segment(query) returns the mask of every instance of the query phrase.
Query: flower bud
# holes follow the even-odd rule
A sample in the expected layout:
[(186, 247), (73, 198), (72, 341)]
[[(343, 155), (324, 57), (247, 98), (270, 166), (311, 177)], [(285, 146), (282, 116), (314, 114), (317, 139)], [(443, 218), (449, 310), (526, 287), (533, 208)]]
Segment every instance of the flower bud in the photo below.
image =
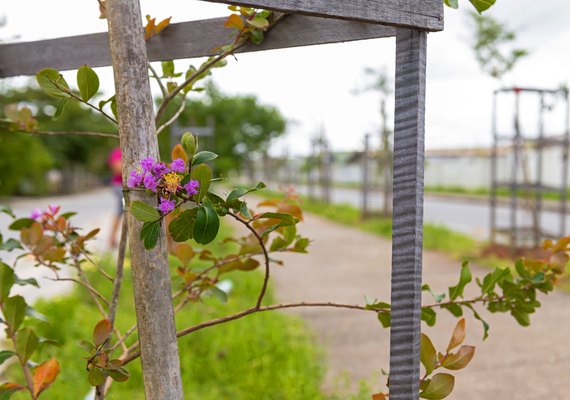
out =
[(198, 139), (190, 132), (185, 132), (181, 139), (181, 144), (188, 157), (188, 159), (192, 159), (192, 158), (197, 151), (198, 149)]

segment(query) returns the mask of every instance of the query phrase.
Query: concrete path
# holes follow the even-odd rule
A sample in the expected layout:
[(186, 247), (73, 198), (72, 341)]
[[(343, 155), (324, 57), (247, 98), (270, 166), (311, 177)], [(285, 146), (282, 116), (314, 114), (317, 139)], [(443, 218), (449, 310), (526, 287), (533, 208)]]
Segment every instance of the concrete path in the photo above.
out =
[[(531, 327), (520, 328), (510, 315), (495, 315), (483, 314), (491, 326), (490, 337), (482, 343), (482, 328), (479, 322), (468, 316), (467, 321), (468, 331), (466, 343), (477, 346), (475, 357), (467, 368), (456, 373), (456, 387), (449, 399), (462, 400), (534, 400), (538, 399), (561, 400), (570, 398), (570, 383), (567, 379), (570, 373), (570, 297), (559, 292), (543, 299), (543, 307), (532, 319)], [(308, 255), (291, 254), (284, 256), (285, 266), (272, 268), (279, 301), (324, 300), (364, 304), (364, 297), (389, 300), (391, 245), (389, 241), (312, 216), (308, 216), (300, 228), (305, 235), (315, 240)], [(381, 367), (388, 370), (389, 332), (383, 329), (374, 316), (364, 312), (329, 309), (295, 309), (294, 313), (303, 317), (315, 331), (318, 342), (326, 347), (329, 367), (326, 383), (327, 388), (335, 388), (346, 375), (356, 387), (358, 380), (368, 380), (374, 389), (381, 390), (385, 381), (380, 372)], [(437, 252), (424, 252), (424, 282), (429, 283), (435, 291), (442, 292), (457, 282), (460, 264)], [(435, 328), (426, 330), (438, 350), (445, 350), (456, 321), (446, 310), (438, 314), (439, 322)], [(474, 275), (483, 275), (487, 270), (473, 266)], [(425, 298), (425, 302), (433, 302), (432, 298)]]

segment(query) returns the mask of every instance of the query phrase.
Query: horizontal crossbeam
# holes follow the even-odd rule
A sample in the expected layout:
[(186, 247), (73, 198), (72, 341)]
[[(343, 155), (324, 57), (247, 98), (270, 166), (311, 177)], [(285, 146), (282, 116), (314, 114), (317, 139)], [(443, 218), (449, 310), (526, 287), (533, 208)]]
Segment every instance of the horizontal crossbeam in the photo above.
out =
[(444, 26), (443, 0), (438, 0), (203, 0), (211, 2), (239, 5), (277, 11), (290, 14), (299, 14), (342, 19), (395, 26), (413, 28), (430, 31), (442, 31)]
[[(86, 64), (93, 67), (111, 66), (108, 35), (106, 32), (86, 35), (31, 42), (0, 45), (0, 78), (21, 75), (32, 75), (44, 68), (54, 68), (58, 70), (72, 70)], [(322, 44), (395, 36), (395, 29), (390, 27), (356, 22), (296, 15), (290, 15), (279, 23), (268, 33), (265, 41), (260, 45), (247, 45), (238, 52), (247, 52)], [(208, 56), (215, 54), (214, 49), (232, 42), (230, 30), (223, 27), (225, 17), (206, 20), (185, 22), (171, 25), (158, 36), (152, 38), (147, 44), (149, 61), (157, 61)]]

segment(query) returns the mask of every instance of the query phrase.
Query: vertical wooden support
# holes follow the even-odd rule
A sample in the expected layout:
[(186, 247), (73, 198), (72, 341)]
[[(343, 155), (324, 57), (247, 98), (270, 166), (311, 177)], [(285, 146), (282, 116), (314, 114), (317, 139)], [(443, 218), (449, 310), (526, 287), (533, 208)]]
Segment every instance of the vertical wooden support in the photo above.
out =
[(362, 157), (362, 184), (361, 186), (362, 190), (361, 197), (362, 195), (361, 210), (361, 218), (365, 219), (369, 217), (369, 179), (369, 163), (370, 141), (370, 134), (366, 134), (364, 141), (364, 149)]
[(497, 216), (497, 181), (498, 145), (497, 116), (497, 100), (498, 92), (494, 91), (493, 95), (492, 118), (492, 129), (493, 143), (491, 151), (491, 183), (490, 206), (490, 244), (493, 245), (496, 243), (497, 222), (496, 214)]
[(392, 272), (392, 304), (390, 350), (390, 400), (417, 400), (419, 392), (419, 375), (421, 311), (422, 253), (424, 151), (425, 79), (427, 34), (425, 32), (400, 28), (397, 32), (396, 49), (395, 129), (394, 142), (393, 217)]
[[(145, 250), (138, 236), (142, 225), (131, 214), (127, 212), (128, 232), (131, 255), (135, 305), (142, 362), (145, 396), (147, 400), (178, 400), (183, 399), (177, 341), (174, 320), (165, 234), (161, 233), (158, 245), (151, 251)], [(148, 74), (148, 64), (144, 39), (141, 12), (138, 0), (108, 0), (106, 4), (108, 15), (110, 45), (115, 81), (119, 128), (123, 167), (123, 182), (127, 181), (128, 173), (138, 166), (139, 161), (146, 157), (158, 158), (158, 146), (154, 122), (153, 107)], [(142, 191), (131, 191), (126, 195), (127, 205), (136, 200), (156, 206), (157, 198)]]

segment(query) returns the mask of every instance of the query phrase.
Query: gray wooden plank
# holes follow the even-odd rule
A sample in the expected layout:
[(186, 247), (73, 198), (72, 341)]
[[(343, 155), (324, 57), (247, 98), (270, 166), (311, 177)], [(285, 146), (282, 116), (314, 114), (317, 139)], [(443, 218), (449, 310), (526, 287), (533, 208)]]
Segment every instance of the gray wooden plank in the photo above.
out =
[[(0, 77), (23, 75), (32, 75), (41, 69), (50, 67), (59, 70), (75, 69), (85, 64), (95, 67), (107, 66), (111, 65), (107, 32), (32, 42), (0, 45)], [(395, 36), (395, 28), (355, 22), (295, 15), (289, 16), (280, 22), (268, 33), (265, 42), (258, 46), (252, 45), (240, 49), (240, 52), (247, 52), (359, 40)], [(206, 20), (185, 22), (171, 25), (160, 35), (151, 39), (147, 44), (149, 60), (156, 61), (185, 58), (192, 58), (212, 55), (215, 48), (231, 42), (231, 31), (223, 26), (225, 17)]]
[(427, 33), (415, 30), (398, 29), (396, 37), (396, 67), (394, 157), (393, 206), (392, 286), (391, 300), (392, 304), (390, 348), (390, 400), (417, 400), (419, 388), (419, 364), (421, 317), (423, 207), (424, 141), (425, 87), (426, 49)]
[(407, 27), (430, 31), (438, 31), (443, 30), (444, 24), (443, 1), (438, 0), (325, 0), (202, 0), (211, 2), (240, 5), (257, 8), (272, 10), (290, 14), (300, 14), (343, 19), (403, 27)]

